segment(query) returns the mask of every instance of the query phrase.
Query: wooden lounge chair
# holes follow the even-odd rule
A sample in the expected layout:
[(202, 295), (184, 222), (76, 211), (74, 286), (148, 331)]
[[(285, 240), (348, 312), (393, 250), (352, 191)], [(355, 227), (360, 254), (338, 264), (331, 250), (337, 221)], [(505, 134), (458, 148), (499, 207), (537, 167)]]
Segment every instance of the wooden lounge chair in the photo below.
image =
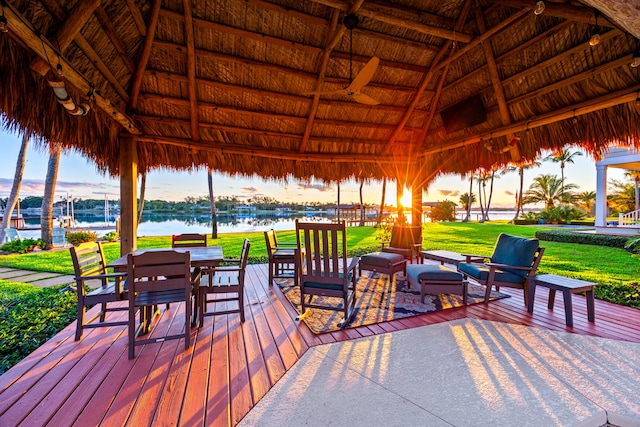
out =
[[(170, 250), (150, 251), (137, 255), (131, 254), (127, 255), (127, 277), (129, 308), (128, 325), (129, 347), (129, 359), (135, 358), (135, 346), (168, 340), (185, 338), (185, 350), (189, 348), (191, 344), (192, 307), (193, 299), (197, 299), (198, 291), (198, 280), (193, 285), (190, 269), (190, 253)], [(146, 331), (150, 323), (152, 307), (171, 302), (185, 302), (184, 328), (182, 333), (143, 339), (135, 339), (141, 330)], [(138, 329), (135, 324), (135, 315), (138, 307), (141, 312), (141, 320)], [(197, 305), (197, 301), (193, 305)]]
[[(351, 263), (347, 265), (347, 247), (345, 222), (333, 223), (303, 223), (296, 220), (296, 230), (298, 247), (305, 252), (301, 257), (300, 273), (301, 319), (307, 312), (307, 308), (314, 308), (337, 311), (342, 311), (344, 315), (343, 319), (339, 324), (340, 328), (346, 326), (353, 312), (356, 298), (356, 268), (358, 264), (359, 258), (352, 259)], [(314, 296), (333, 297), (341, 300), (342, 305), (329, 303), (325, 304), (313, 303)]]
[(295, 243), (286, 244), (286, 243), (279, 243), (274, 229), (264, 232), (266, 246), (269, 262), (269, 287), (273, 284), (274, 279), (287, 278), (294, 278), (295, 285), (298, 285), (298, 278), (296, 266), (297, 248)]
[[(235, 313), (239, 313), (241, 322), (245, 322), (244, 307), (244, 284), (246, 268), (250, 249), (250, 240), (245, 238), (242, 249), (240, 259), (224, 259), (222, 262), (228, 265), (215, 267), (211, 272), (208, 286), (201, 285), (199, 299), (200, 304), (199, 313), (199, 327), (203, 325), (205, 316), (209, 316)], [(237, 302), (237, 308), (223, 310), (207, 311), (208, 303)], [(213, 297), (209, 299), (211, 293)]]
[[(80, 340), (84, 328), (104, 327), (129, 324), (126, 320), (106, 322), (106, 312), (129, 310), (126, 306), (112, 308), (108, 307), (108, 303), (122, 301), (127, 299), (127, 293), (122, 283), (127, 274), (123, 273), (107, 273), (102, 246), (99, 242), (87, 242), (74, 247), (70, 247), (70, 252), (74, 267), (78, 301), (77, 306), (77, 322), (75, 340)], [(90, 319), (85, 321), (86, 307), (101, 303), (101, 311)], [(87, 294), (85, 287), (87, 281), (100, 282), (100, 286)], [(100, 317), (99, 323), (94, 321)]]
[(15, 240), (20, 239), (20, 236), (17, 230), (13, 228), (6, 228), (5, 231), (5, 240), (4, 242), (0, 242), (0, 245), (5, 243), (9, 243)]
[[(501, 286), (513, 288), (523, 289), (525, 307), (528, 300), (528, 279), (535, 274), (545, 249), (539, 246), (539, 239), (529, 239), (517, 237), (502, 233), (498, 238), (492, 256), (487, 256), (463, 254), (467, 257), (467, 262), (458, 263), (458, 270), (465, 275), (473, 278), (480, 283), (486, 286), (485, 295), (485, 304), (489, 302), (491, 290), (495, 286), (497, 291)], [(478, 261), (482, 259), (487, 261)]]
[(381, 250), (382, 252), (395, 253), (401, 255), (411, 262), (412, 262), (413, 258), (418, 256), (421, 250), (422, 236), (422, 226), (400, 226), (396, 225), (392, 227), (389, 243), (383, 241)]

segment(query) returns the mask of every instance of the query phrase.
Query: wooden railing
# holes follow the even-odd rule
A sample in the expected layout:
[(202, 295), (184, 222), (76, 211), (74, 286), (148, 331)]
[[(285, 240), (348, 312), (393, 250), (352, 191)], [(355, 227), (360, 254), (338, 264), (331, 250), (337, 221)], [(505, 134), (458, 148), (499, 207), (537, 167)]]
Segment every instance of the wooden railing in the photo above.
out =
[(636, 210), (623, 214), (619, 214), (619, 219), (618, 226), (635, 227), (640, 227), (640, 210)]

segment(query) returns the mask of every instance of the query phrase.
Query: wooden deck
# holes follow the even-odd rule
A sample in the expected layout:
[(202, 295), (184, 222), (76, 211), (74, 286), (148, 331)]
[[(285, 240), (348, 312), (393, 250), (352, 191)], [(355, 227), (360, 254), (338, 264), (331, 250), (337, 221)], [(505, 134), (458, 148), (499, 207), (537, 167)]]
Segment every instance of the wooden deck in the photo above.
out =
[[(596, 300), (595, 324), (587, 322), (586, 304), (583, 297), (574, 295), (574, 328), (566, 328), (563, 303), (558, 302), (553, 313), (547, 309), (548, 289), (538, 288), (533, 315), (526, 312), (521, 291), (504, 289), (513, 297), (492, 302), (488, 305), (480, 304), (379, 324), (315, 336), (304, 323), (295, 321), (296, 312), (276, 287), (267, 287), (267, 265), (250, 265), (248, 269), (246, 322), (241, 325), (237, 314), (206, 318), (203, 329), (193, 331), (194, 344), (187, 352), (181, 339), (140, 347), (134, 360), (127, 360), (126, 327), (101, 328), (85, 331), (82, 341), (74, 342), (74, 324), (69, 326), (13, 368), (0, 377), (0, 426), (79, 425), (199, 425), (216, 426), (235, 425), (311, 346), (417, 327), (466, 317), (511, 323), (640, 343), (640, 311)], [(170, 329), (180, 328), (181, 306), (176, 305), (163, 313), (153, 333), (163, 333)]]

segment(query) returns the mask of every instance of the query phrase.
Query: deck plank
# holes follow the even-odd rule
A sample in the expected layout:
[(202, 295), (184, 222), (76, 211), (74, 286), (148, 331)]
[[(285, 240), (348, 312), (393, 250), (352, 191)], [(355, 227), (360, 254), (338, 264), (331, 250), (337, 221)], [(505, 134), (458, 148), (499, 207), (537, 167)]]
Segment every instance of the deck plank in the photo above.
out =
[[(74, 342), (75, 324), (71, 324), (0, 378), (0, 415), (3, 425), (123, 425), (203, 425), (222, 426), (235, 425), (309, 348), (321, 344), (354, 339), (458, 319), (471, 318), (518, 324), (533, 327), (640, 343), (640, 311), (596, 300), (596, 323), (587, 322), (585, 297), (574, 294), (574, 328), (566, 328), (563, 303), (557, 302), (553, 311), (547, 310), (548, 292), (545, 288), (538, 288), (533, 315), (526, 311), (521, 290), (501, 289), (512, 297), (485, 304), (481, 303), (403, 319), (318, 335), (313, 334), (304, 322), (296, 321), (297, 312), (277, 287), (267, 285), (267, 265), (250, 265), (247, 270), (245, 296), (245, 322), (241, 324), (238, 314), (208, 316), (202, 328), (192, 328), (193, 346), (185, 352), (183, 339), (137, 347), (135, 360), (127, 360), (127, 327), (115, 327), (87, 330), (81, 342)], [(158, 319), (152, 334), (162, 334), (182, 329), (184, 305), (173, 304)]]

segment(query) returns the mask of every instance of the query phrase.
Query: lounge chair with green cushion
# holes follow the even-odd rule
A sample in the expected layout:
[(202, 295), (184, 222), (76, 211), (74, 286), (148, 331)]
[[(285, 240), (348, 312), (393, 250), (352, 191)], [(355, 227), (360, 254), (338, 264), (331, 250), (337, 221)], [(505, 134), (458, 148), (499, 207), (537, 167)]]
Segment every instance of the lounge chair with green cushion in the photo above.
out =
[(465, 275), (473, 278), (480, 283), (486, 286), (485, 297), (485, 303), (489, 302), (490, 293), (494, 285), (498, 291), (501, 286), (520, 289), (524, 290), (524, 303), (527, 304), (528, 294), (528, 283), (529, 277), (535, 274), (545, 249), (539, 246), (539, 239), (530, 239), (517, 237), (502, 233), (498, 238), (492, 255), (484, 258), (484, 262), (473, 262), (473, 258), (479, 259), (483, 256), (464, 254), (468, 261), (459, 263), (458, 270)]

